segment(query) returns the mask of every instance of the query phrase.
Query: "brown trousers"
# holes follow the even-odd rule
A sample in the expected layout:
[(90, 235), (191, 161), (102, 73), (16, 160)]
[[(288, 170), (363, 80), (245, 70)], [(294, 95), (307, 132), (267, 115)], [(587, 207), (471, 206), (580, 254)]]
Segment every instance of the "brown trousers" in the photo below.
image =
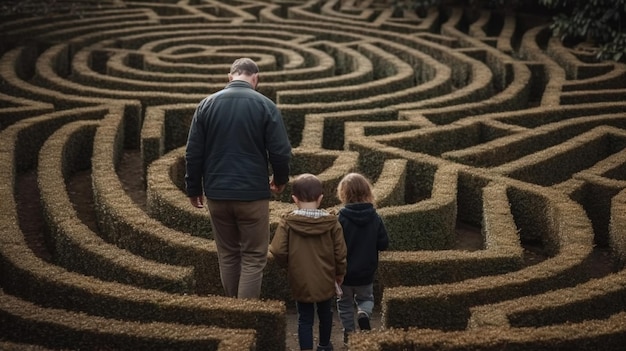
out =
[(248, 201), (214, 200), (207, 199), (214, 239), (217, 247), (221, 280), (226, 296), (231, 297), (258, 299), (260, 297), (263, 271), (266, 266), (270, 234), (269, 227), (269, 200)]

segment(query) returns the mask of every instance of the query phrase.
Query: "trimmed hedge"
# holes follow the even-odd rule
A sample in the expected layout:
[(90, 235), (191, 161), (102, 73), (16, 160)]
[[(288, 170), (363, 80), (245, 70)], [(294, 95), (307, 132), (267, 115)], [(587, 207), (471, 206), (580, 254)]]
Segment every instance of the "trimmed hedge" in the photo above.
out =
[[(208, 5), (105, 2), (97, 12), (80, 3), (80, 14), (52, 14), (46, 18), (13, 16), (0, 23), (0, 160), (3, 164), (0, 211), (0, 314), (2, 346), (19, 348), (90, 348), (99, 341), (123, 348), (285, 349), (285, 303), (292, 303), (285, 274), (271, 259), (266, 267), (261, 301), (243, 301), (221, 297), (218, 265), (207, 212), (192, 212), (183, 193), (184, 148), (189, 122), (198, 101), (226, 84), (225, 75), (234, 57), (248, 53), (258, 61), (263, 76), (258, 90), (279, 103), (295, 153), (291, 176), (310, 171), (324, 180), (324, 208), (337, 210), (336, 186), (346, 172), (360, 171), (373, 181), (377, 205), (392, 239), (390, 251), (381, 252), (375, 300), (383, 308), (382, 330), (352, 335), (350, 350), (467, 349), (620, 349), (625, 342), (624, 233), (626, 151), (624, 65), (598, 62), (550, 37), (545, 19), (447, 5), (421, 13), (391, 9), (375, 2), (225, 2)], [(40, 215), (21, 201), (24, 172), (36, 172), (44, 218), (43, 241), (53, 244), (50, 262), (34, 253), (24, 214)], [(85, 228), (64, 184), (76, 173), (91, 170), (98, 228)], [(145, 207), (132, 201), (116, 171), (124, 154), (140, 149), (148, 203)], [(271, 231), (282, 213), (293, 209), (289, 188), (270, 202)], [(480, 232), (481, 246), (467, 251), (454, 248), (465, 224)], [(593, 272), (599, 259), (604, 266)]]
[[(3, 325), (3, 333), (20, 342), (44, 345), (51, 348), (82, 349), (149, 350), (169, 350), (173, 349), (231, 351), (256, 350), (256, 336), (254, 330), (220, 328), (212, 326), (199, 326), (159, 322), (147, 322), (123, 321), (59, 309), (41, 307), (6, 294), (0, 290), (0, 321)], [(41, 348), (4, 343), (4, 350), (46, 350)]]
[(73, 174), (90, 167), (91, 152), (94, 133), (99, 123), (90, 121), (78, 121), (67, 124), (52, 135), (42, 147), (39, 159), (38, 181), (44, 214), (50, 233), (49, 237), (54, 246), (54, 254), (56, 263), (71, 270), (87, 275), (92, 275), (104, 280), (120, 282), (146, 288), (159, 289), (165, 291), (187, 293), (194, 291), (194, 280), (193, 267), (181, 267), (156, 263), (134, 255), (104, 241), (86, 225), (80, 219), (65, 189), (65, 185)]
[(454, 350), (459, 351), (468, 349), (489, 351), (504, 350), (516, 351), (546, 349), (579, 350), (621, 350), (626, 340), (623, 326), (626, 321), (626, 313), (622, 312), (605, 319), (591, 320), (579, 323), (567, 323), (535, 328), (488, 328), (476, 330), (446, 332), (426, 329), (414, 329), (402, 330), (392, 329), (380, 332), (356, 334), (350, 339), (349, 346), (350, 350), (359, 351), (415, 351), (420, 350), (445, 351)]
[[(461, 330), (467, 327), (470, 307), (540, 293), (545, 291), (583, 282), (587, 277), (580, 272), (592, 250), (593, 235), (591, 225), (580, 206), (565, 199), (559, 193), (539, 194), (527, 185), (520, 184), (507, 190), (507, 196), (512, 204), (523, 204), (526, 209), (535, 208), (535, 213), (516, 212), (513, 206), (511, 211), (522, 240), (539, 234), (544, 242), (554, 250), (554, 256), (547, 260), (519, 270), (504, 274), (465, 280), (456, 283), (411, 287), (397, 287), (385, 289), (383, 299), (383, 320), (387, 327), (411, 326), (447, 330)], [(545, 223), (536, 223), (537, 213), (547, 215)]]
[[(256, 330), (256, 347), (283, 349), (285, 337), (285, 304), (279, 301), (244, 301), (215, 296), (179, 295), (112, 282), (107, 282), (85, 275), (71, 272), (62, 267), (45, 262), (31, 251), (17, 222), (17, 205), (15, 201), (14, 185), (17, 165), (13, 157), (16, 149), (28, 135), (23, 132), (43, 128), (39, 133), (48, 133), (49, 120), (43, 117), (32, 121), (26, 121), (15, 124), (0, 133), (0, 159), (6, 166), (7, 171), (2, 173), (4, 181), (0, 182), (0, 194), (7, 200), (0, 202), (0, 210), (7, 215), (0, 217), (0, 229), (3, 234), (0, 238), (0, 264), (2, 289), (7, 293), (38, 304), (116, 319), (128, 319), (150, 323), (155, 321), (218, 326), (227, 328)], [(119, 111), (112, 107), (110, 116), (103, 120), (116, 119), (121, 122)], [(118, 130), (119, 125), (112, 123), (106, 125), (113, 130)], [(94, 144), (94, 150), (99, 150), (97, 140)], [(43, 334), (43, 338), (51, 336)]]

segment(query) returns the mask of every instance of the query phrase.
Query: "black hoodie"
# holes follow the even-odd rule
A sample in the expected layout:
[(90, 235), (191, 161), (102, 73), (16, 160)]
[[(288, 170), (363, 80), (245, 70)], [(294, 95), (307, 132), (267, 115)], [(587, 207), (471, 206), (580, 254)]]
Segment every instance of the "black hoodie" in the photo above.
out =
[(347, 249), (347, 272), (343, 284), (350, 286), (356, 286), (367, 285), (373, 283), (378, 264), (378, 251), (386, 250), (388, 248), (389, 240), (386, 229), (382, 220), (371, 203), (351, 203), (340, 209), (338, 219), (342, 226)]

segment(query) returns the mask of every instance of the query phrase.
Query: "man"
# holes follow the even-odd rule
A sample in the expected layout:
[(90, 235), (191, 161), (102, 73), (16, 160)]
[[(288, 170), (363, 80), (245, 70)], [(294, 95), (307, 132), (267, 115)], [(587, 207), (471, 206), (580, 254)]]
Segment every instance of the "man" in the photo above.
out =
[[(214, 239), (217, 247), (221, 279), (226, 296), (242, 298), (259, 298), (264, 269), (266, 265), (269, 240), (269, 200), (272, 193), (281, 193), (289, 179), (289, 164), (291, 157), (291, 147), (280, 111), (272, 101), (255, 90), (259, 80), (259, 70), (257, 64), (248, 57), (235, 60), (228, 75), (229, 82), (224, 89), (203, 99), (199, 104), (192, 119), (186, 147), (186, 191), (192, 206), (203, 208), (203, 188), (207, 199)], [(273, 174), (270, 180), (268, 165), (271, 165)]]

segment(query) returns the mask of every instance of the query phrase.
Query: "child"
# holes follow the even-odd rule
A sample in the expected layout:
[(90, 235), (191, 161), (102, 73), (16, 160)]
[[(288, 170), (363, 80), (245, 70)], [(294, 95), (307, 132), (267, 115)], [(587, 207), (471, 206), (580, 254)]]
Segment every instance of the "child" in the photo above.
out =
[(313, 334), (314, 312), (316, 307), (319, 320), (319, 342), (316, 351), (332, 351), (333, 347), (330, 341), (332, 326), (332, 300), (335, 294), (335, 283), (341, 284), (346, 270), (346, 248), (341, 227), (336, 216), (318, 208), (324, 195), (321, 181), (313, 174), (302, 174), (292, 182), (292, 198), (298, 209), (283, 215), (279, 223), (269, 249), (278, 264), (288, 269), (288, 280), (298, 313), (298, 337), (301, 350), (313, 350)]
[(388, 249), (389, 240), (386, 228), (382, 220), (375, 210), (371, 183), (363, 175), (356, 173), (349, 173), (340, 182), (337, 189), (337, 196), (344, 205), (339, 211), (339, 221), (342, 226), (347, 248), (347, 271), (341, 287), (343, 294), (337, 301), (337, 307), (344, 332), (344, 343), (348, 344), (348, 334), (355, 331), (354, 314), (355, 303), (358, 312), (357, 319), (360, 330), (371, 330), (370, 319), (374, 305), (373, 283), (378, 264), (378, 251)]

